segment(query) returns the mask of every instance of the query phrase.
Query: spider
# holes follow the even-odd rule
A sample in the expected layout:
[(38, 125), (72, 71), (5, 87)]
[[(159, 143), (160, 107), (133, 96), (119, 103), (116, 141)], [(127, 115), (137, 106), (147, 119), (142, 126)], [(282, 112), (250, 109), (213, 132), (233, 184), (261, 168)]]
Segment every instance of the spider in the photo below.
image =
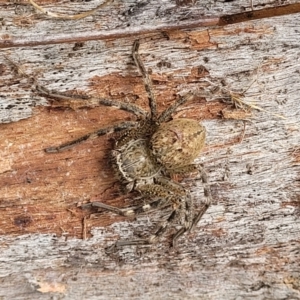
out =
[[(126, 217), (133, 217), (139, 214), (157, 209), (162, 210), (167, 208), (172, 210), (171, 214), (159, 224), (153, 234), (146, 238), (127, 240), (118, 240), (106, 250), (109, 252), (127, 245), (135, 245), (154, 244), (165, 233), (172, 223), (178, 220), (181, 227), (173, 236), (171, 245), (174, 245), (180, 236), (192, 229), (199, 221), (211, 203), (211, 197), (206, 174), (202, 167), (194, 165), (193, 162), (205, 145), (206, 128), (194, 120), (185, 118), (173, 119), (171, 115), (177, 108), (193, 98), (193, 94), (189, 93), (183, 97), (179, 98), (158, 116), (155, 94), (153, 92), (152, 82), (146, 70), (138, 52), (139, 46), (139, 41), (135, 41), (133, 47), (132, 54), (135, 64), (142, 76), (148, 97), (150, 111), (145, 111), (136, 105), (107, 99), (98, 99), (99, 104), (118, 108), (134, 114), (138, 121), (125, 121), (93, 132), (61, 145), (44, 149), (48, 153), (61, 152), (89, 139), (110, 133), (119, 132), (110, 156), (112, 165), (116, 175), (127, 193), (138, 192), (143, 200), (142, 204), (124, 209), (110, 206), (100, 202), (93, 202), (83, 205), (83, 207), (94, 207), (113, 212)], [(195, 171), (200, 172), (204, 187), (205, 198), (199, 211), (195, 211), (193, 198), (188, 190), (172, 179), (172, 175), (189, 173)], [(52, 92), (42, 87), (37, 85), (37, 89), (41, 93), (53, 98), (67, 99), (72, 97)]]

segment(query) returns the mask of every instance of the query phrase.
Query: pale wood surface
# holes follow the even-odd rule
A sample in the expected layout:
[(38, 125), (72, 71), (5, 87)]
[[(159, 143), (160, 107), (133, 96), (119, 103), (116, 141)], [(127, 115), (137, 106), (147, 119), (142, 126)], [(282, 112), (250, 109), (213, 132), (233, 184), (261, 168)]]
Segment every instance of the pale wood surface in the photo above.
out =
[[(133, 8), (135, 1), (114, 1), (114, 3), (94, 16), (78, 21), (53, 20), (34, 12), (28, 4), (0, 2), (0, 14), (2, 18), (0, 68), (0, 114), (2, 122), (0, 126), (0, 228), (1, 232), (0, 295), (3, 299), (112, 299), (300, 299), (300, 221), (300, 189), (299, 185), (300, 161), (300, 106), (299, 102), (300, 82), (299, 46), (300, 18), (298, 14), (222, 27), (197, 28), (187, 31), (160, 32), (123, 38), (72, 43), (54, 43), (55, 37), (69, 37), (80, 32), (88, 34), (94, 30), (108, 31), (128, 27), (138, 28), (150, 22), (152, 26), (180, 22), (196, 15), (214, 16), (250, 10), (248, 1), (217, 2), (213, 1), (200, 4), (176, 6), (174, 1), (144, 1), (145, 6)], [(64, 153), (47, 155), (42, 151), (46, 147), (59, 144), (106, 125), (122, 120), (133, 119), (129, 114), (105, 107), (86, 107), (85, 103), (62, 108), (36, 93), (27, 78), (17, 75), (3, 55), (19, 63), (26, 72), (35, 76), (41, 84), (58, 91), (69, 91), (134, 102), (145, 107), (146, 98), (141, 79), (132, 61), (131, 52), (133, 40), (141, 39), (141, 55), (147, 68), (151, 68), (160, 111), (168, 106), (177, 95), (193, 90), (197, 96), (194, 101), (179, 109), (174, 117), (191, 117), (203, 122), (208, 132), (207, 145), (198, 161), (205, 163), (211, 182), (214, 202), (195, 230), (181, 238), (176, 249), (168, 249), (168, 236), (160, 244), (150, 247), (128, 247), (111, 256), (105, 255), (104, 248), (119, 238), (126, 238), (150, 231), (160, 214), (139, 217), (135, 222), (114, 215), (105, 213), (86, 219), (87, 240), (83, 240), (83, 217), (90, 215), (76, 206), (82, 202), (98, 200), (113, 205), (122, 206), (130, 204), (130, 197), (120, 197), (107, 156), (112, 143), (109, 136), (86, 142)], [(225, 78), (226, 88), (235, 91), (247, 90), (244, 100), (258, 105), (269, 112), (253, 111), (251, 115), (242, 111), (231, 111), (229, 105), (216, 100), (216, 94), (205, 94), (212, 87), (204, 83), (206, 79), (221, 87)], [(97, 5), (93, 2), (43, 3), (44, 7), (62, 12), (86, 10)], [(51, 40), (48, 44), (25, 47), (4, 48), (7, 35), (13, 40), (38, 40), (36, 36)], [(185, 180), (196, 200), (203, 195), (200, 179)], [(253, 1), (255, 10), (270, 5), (269, 1)], [(220, 116), (229, 111), (235, 119), (225, 119)], [(277, 118), (274, 114), (283, 115), (286, 119)], [(207, 71), (202, 74), (203, 66)]]

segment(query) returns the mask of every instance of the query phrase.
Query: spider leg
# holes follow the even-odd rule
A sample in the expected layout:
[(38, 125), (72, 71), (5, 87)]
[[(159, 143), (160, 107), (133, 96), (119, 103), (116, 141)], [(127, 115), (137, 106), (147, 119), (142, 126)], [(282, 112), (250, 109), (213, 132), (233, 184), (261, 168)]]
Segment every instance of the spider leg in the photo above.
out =
[(178, 239), (187, 231), (191, 230), (192, 228), (193, 227), (199, 222), (201, 218), (204, 214), (210, 205), (206, 204), (202, 206), (198, 213), (193, 220), (192, 225), (189, 227), (183, 227), (181, 228), (173, 235), (172, 240), (172, 246), (175, 247)]
[(83, 210), (85, 208), (91, 207), (100, 208), (114, 213), (122, 216), (129, 217), (133, 217), (139, 214), (147, 212), (170, 205), (171, 204), (167, 203), (161, 199), (157, 199), (159, 200), (153, 200), (144, 204), (136, 206), (123, 209), (108, 205), (101, 202), (93, 202), (82, 205)]
[(142, 61), (138, 52), (139, 46), (140, 45), (138, 40), (136, 40), (133, 45), (132, 55), (135, 63), (141, 74), (143, 78), (145, 89), (148, 95), (148, 99), (151, 113), (151, 120), (156, 121), (157, 117), (157, 111), (156, 98), (154, 93), (153, 92), (153, 88), (152, 81), (149, 76)]
[(208, 208), (212, 202), (212, 198), (211, 191), (209, 183), (208, 178), (206, 171), (203, 166), (200, 166), (199, 164), (198, 168), (201, 178), (203, 184), (204, 194), (205, 197), (203, 201), (202, 199), (202, 202), (205, 208), (204, 212), (202, 212), (202, 208), (199, 212), (194, 219), (192, 224), (190, 228), (190, 230), (194, 230), (193, 229), (197, 224), (201, 218), (204, 213)]
[(177, 108), (185, 103), (194, 97), (195, 96), (191, 93), (189, 93), (184, 96), (180, 96), (175, 102), (162, 112), (158, 118), (159, 123), (166, 122), (170, 119), (171, 115)]
[[(151, 211), (159, 208), (163, 208), (167, 206), (171, 206), (172, 202), (172, 198), (175, 196), (169, 194), (165, 187), (158, 184), (145, 184), (138, 188), (135, 189), (140, 192), (142, 196), (142, 198), (146, 198), (150, 199), (143, 204), (128, 208), (122, 209), (99, 202), (93, 202), (82, 205), (82, 208), (91, 207), (101, 208), (123, 216), (130, 217), (134, 216), (138, 214)], [(172, 186), (173, 192), (178, 192), (178, 190), (175, 190), (174, 186)], [(156, 198), (153, 201), (152, 198)]]
[(206, 211), (209, 207), (212, 201), (211, 190), (208, 181), (207, 174), (205, 170), (202, 166), (198, 166), (198, 170), (201, 176), (202, 181), (204, 190), (204, 194), (205, 198), (206, 199), (202, 200), (202, 205), (200, 209), (196, 215), (193, 218), (192, 222), (183, 227), (176, 232), (173, 237), (172, 241), (172, 245), (175, 246), (178, 239), (181, 236), (187, 231), (191, 231), (198, 223)]
[(76, 139), (60, 145), (55, 147), (49, 147), (43, 150), (46, 152), (49, 153), (61, 152), (79, 144), (80, 143), (89, 139), (90, 139), (110, 133), (116, 132), (136, 126), (136, 122), (130, 121), (126, 121), (128, 122), (123, 122), (104, 128), (102, 128), (98, 130), (91, 133), (89, 133), (80, 137)]
[(193, 173), (199, 173), (199, 168), (194, 164), (190, 164), (185, 166), (177, 168), (169, 169), (166, 170), (166, 174), (167, 174), (171, 177), (178, 175), (180, 175), (184, 177), (186, 177), (192, 174)]
[(122, 110), (132, 113), (138, 117), (142, 117), (145, 118), (147, 114), (147, 112), (139, 107), (133, 104), (128, 103), (115, 100), (106, 99), (94, 97), (85, 96), (67, 95), (51, 91), (42, 86), (37, 84), (36, 88), (38, 92), (52, 98), (63, 100), (88, 100), (94, 103), (98, 103), (101, 105), (115, 107)]
[(124, 240), (119, 240), (111, 246), (107, 247), (106, 250), (107, 253), (111, 253), (118, 249), (119, 248), (124, 246), (135, 245), (149, 245), (155, 243), (160, 236), (167, 230), (168, 226), (176, 217), (176, 210), (173, 210), (171, 214), (165, 222), (156, 230), (155, 234), (151, 235), (149, 238), (145, 239)]

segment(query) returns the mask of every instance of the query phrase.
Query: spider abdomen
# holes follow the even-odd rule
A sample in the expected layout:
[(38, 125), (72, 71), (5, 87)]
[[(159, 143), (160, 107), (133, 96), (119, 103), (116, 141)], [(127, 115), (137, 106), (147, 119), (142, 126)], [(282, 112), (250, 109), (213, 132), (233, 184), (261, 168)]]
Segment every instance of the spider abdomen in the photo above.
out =
[(173, 120), (167, 123), (162, 123), (152, 137), (151, 142), (152, 151), (158, 162), (162, 164), (167, 169), (174, 169), (189, 165), (195, 160), (204, 146), (205, 142), (206, 132), (205, 127), (200, 124), (195, 120), (182, 118)]

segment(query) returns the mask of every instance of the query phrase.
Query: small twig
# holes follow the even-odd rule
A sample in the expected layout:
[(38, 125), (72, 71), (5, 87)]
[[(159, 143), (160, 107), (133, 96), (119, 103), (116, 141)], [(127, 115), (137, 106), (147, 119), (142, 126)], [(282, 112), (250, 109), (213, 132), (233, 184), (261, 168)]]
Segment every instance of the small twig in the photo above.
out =
[[(256, 109), (256, 110), (265, 112), (269, 114), (277, 117), (283, 119), (287, 119), (287, 118), (281, 115), (268, 112), (268, 111), (254, 104), (245, 102), (246, 101), (242, 100), (242, 97), (244, 94), (254, 82), (250, 83), (252, 84), (243, 92), (241, 93), (236, 93), (224, 87), (221, 88), (222, 93), (224, 91), (227, 96), (230, 97), (230, 101), (234, 104), (236, 108), (244, 109), (245, 110), (249, 110)], [(204, 79), (204, 81), (205, 81), (212, 85), (218, 87), (216, 84), (211, 81), (207, 79)]]
[(255, 109), (259, 111), (263, 111), (264, 112), (282, 119), (286, 120), (287, 118), (281, 115), (269, 112), (261, 107), (254, 104), (248, 103), (242, 100), (240, 96), (238, 94), (231, 92), (230, 91), (231, 100), (239, 107), (245, 107), (251, 109)]
[(35, 2), (33, 0), (29, 0), (30, 3), (39, 11), (51, 17), (60, 19), (73, 20), (78, 20), (84, 18), (93, 14), (101, 8), (109, 4), (113, 0), (107, 0), (93, 9), (80, 14), (70, 15), (54, 13), (51, 12), (46, 10), (40, 6)]

